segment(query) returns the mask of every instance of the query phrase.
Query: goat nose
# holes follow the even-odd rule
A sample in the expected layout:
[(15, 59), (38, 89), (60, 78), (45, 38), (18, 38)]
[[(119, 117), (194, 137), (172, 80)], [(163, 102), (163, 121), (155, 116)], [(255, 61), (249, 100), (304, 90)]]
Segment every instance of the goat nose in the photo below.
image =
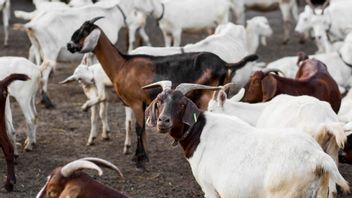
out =
[(159, 117), (158, 121), (161, 122), (166, 123), (166, 124), (170, 123), (170, 118), (165, 116), (161, 116), (163, 117)]
[(320, 36), (316, 37), (320, 40), (322, 37)]

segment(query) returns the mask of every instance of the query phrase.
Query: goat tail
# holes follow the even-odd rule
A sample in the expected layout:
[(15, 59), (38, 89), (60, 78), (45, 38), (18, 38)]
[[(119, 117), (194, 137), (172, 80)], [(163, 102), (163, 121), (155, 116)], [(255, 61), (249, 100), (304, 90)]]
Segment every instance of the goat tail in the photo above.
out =
[(240, 62), (234, 63), (229, 63), (226, 65), (228, 69), (232, 70), (232, 72), (236, 70), (240, 69), (245, 66), (248, 62), (252, 62), (257, 60), (259, 58), (258, 55), (254, 54), (252, 54), (247, 56), (246, 56), (239, 61)]
[(16, 80), (18, 80), (25, 81), (30, 79), (27, 75), (23, 74), (14, 73), (12, 74), (11, 74), (3, 79), (3, 80), (0, 81), (0, 84), (5, 87), (6, 87), (11, 83)]
[(335, 123), (328, 123), (323, 125), (320, 129), (318, 133), (314, 135), (315, 140), (320, 144), (324, 151), (330, 153), (334, 150), (338, 151), (337, 150), (344, 147), (344, 145), (347, 139), (347, 136), (345, 132), (344, 128), (342, 124), (338, 122), (333, 122)]
[[(342, 190), (344, 193), (349, 192), (350, 192), (350, 189), (348, 181), (346, 181), (340, 173), (335, 162), (334, 161), (330, 156), (324, 153), (324, 154), (320, 159), (320, 165), (323, 170), (321, 170), (329, 174), (330, 179), (340, 186)], [(318, 169), (318, 168), (319, 164), (317, 167), (317, 171)]]

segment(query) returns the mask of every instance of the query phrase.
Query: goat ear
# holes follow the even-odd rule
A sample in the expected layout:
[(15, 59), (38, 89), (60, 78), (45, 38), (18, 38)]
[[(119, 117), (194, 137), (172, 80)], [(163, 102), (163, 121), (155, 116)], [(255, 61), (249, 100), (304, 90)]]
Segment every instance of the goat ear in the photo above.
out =
[(61, 191), (60, 197), (64, 197), (67, 198), (65, 197), (73, 198), (77, 198), (79, 196), (80, 192), (80, 188), (76, 186), (69, 185), (68, 184), (62, 192)]
[(217, 99), (219, 101), (222, 107), (224, 105), (226, 98), (227, 100), (227, 95), (224, 90), (220, 90), (218, 94)]
[(80, 52), (81, 53), (85, 53), (90, 52), (94, 50), (97, 44), (101, 34), (101, 30), (97, 29), (94, 29), (84, 40), (83, 46)]
[(157, 103), (155, 99), (148, 107), (145, 111), (146, 121), (147, 126), (150, 127), (155, 127), (157, 123)]
[(197, 122), (200, 112), (197, 106), (192, 102), (188, 101), (186, 108), (184, 112), (182, 120), (184, 124), (188, 124), (186, 125), (191, 126), (193, 125)]
[(262, 86), (263, 98), (263, 102), (271, 100), (276, 94), (277, 90), (277, 82), (275, 78), (271, 75), (267, 75), (262, 81)]

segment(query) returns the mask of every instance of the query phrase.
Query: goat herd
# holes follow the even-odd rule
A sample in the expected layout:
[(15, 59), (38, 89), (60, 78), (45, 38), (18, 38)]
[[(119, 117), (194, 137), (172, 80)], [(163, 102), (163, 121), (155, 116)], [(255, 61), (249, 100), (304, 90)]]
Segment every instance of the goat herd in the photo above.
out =
[[(102, 122), (102, 139), (110, 139), (110, 130), (108, 120), (107, 87), (112, 86), (124, 105), (126, 114), (125, 121), (126, 135), (123, 153), (130, 154), (132, 120), (135, 119), (136, 149), (133, 159), (138, 169), (144, 170), (149, 157), (146, 148), (146, 126), (167, 134), (173, 139), (172, 145), (180, 146), (205, 197), (327, 197), (332, 198), (350, 191), (349, 184), (340, 173), (338, 167), (339, 163), (352, 164), (352, 139), (348, 138), (352, 130), (352, 91), (348, 91), (352, 82), (352, 0), (307, 0), (303, 11), (299, 16), (297, 0), (101, 0), (94, 3), (90, 0), (72, 0), (67, 4), (59, 1), (33, 0), (36, 9), (31, 12), (15, 10), (13, 15), (29, 22), (22, 24), (13, 24), (14, 29), (26, 32), (30, 43), (29, 58), (6, 56), (0, 58), (0, 128), (0, 140), (7, 166), (7, 174), (4, 187), (8, 191), (13, 191), (16, 181), (15, 170), (15, 158), (19, 155), (9, 96), (15, 98), (24, 115), (28, 130), (23, 150), (37, 152), (35, 146), (42, 143), (36, 139), (38, 113), (36, 109), (36, 97), (39, 92), (46, 108), (54, 108), (57, 101), (52, 101), (48, 89), (50, 75), (57, 65), (65, 62), (80, 63), (71, 75), (59, 83), (63, 84), (78, 81), (88, 99), (80, 108), (84, 111), (91, 110), (91, 128), (87, 146), (93, 145), (97, 135), (97, 106), (100, 106), (99, 116)], [(102, 175), (102, 166), (114, 170), (123, 178), (122, 171), (112, 163), (96, 156), (78, 159), (52, 171), (46, 180), (42, 178), (43, 186), (36, 197), (64, 198), (85, 197), (124, 197), (128, 196), (98, 182), (81, 170), (92, 169)], [(297, 20), (295, 30), (299, 33), (301, 43), (313, 38), (319, 51), (309, 56), (299, 51), (295, 57), (284, 57), (270, 63), (258, 62), (256, 52), (261, 42), (265, 48), (267, 37), (274, 35), (268, 20), (265, 16), (256, 16), (247, 20), (245, 27), (245, 9), (270, 10), (279, 7), (283, 17), (284, 44), (290, 44), (290, 31), (290, 24)], [(157, 22), (165, 41), (165, 47), (153, 47), (145, 30), (146, 22), (149, 15)], [(182, 32), (194, 32), (207, 31), (211, 35), (200, 41), (180, 47)], [(1, 0), (5, 33), (4, 46), (11, 45), (8, 41), (9, 37), (10, 0)], [(128, 27), (128, 55), (115, 47), (121, 27)], [(147, 46), (132, 49), (137, 31)], [(238, 25), (229, 21), (232, 12)]]

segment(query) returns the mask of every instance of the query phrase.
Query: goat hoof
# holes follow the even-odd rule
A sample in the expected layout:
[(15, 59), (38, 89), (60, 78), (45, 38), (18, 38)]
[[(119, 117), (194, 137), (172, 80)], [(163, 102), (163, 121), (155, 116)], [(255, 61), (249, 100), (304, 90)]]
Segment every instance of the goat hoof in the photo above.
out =
[(105, 141), (109, 141), (110, 139), (110, 137), (108, 135), (107, 137), (103, 137), (101, 138)]
[(87, 107), (83, 107), (80, 109), (84, 112), (87, 112), (89, 108)]
[(41, 104), (42, 104), (46, 107), (44, 108), (51, 109), (55, 108), (55, 106), (51, 101), (47, 94), (48, 93), (42, 92), (42, 97)]
[(5, 186), (4, 184), (4, 188), (7, 190), (5, 191), (12, 192), (14, 188), (14, 184), (17, 182), (14, 180), (9, 180), (11, 181), (6, 181)]
[(132, 146), (128, 145), (125, 145), (123, 151), (124, 156), (125, 155), (129, 155), (131, 152), (130, 151), (130, 147)]

